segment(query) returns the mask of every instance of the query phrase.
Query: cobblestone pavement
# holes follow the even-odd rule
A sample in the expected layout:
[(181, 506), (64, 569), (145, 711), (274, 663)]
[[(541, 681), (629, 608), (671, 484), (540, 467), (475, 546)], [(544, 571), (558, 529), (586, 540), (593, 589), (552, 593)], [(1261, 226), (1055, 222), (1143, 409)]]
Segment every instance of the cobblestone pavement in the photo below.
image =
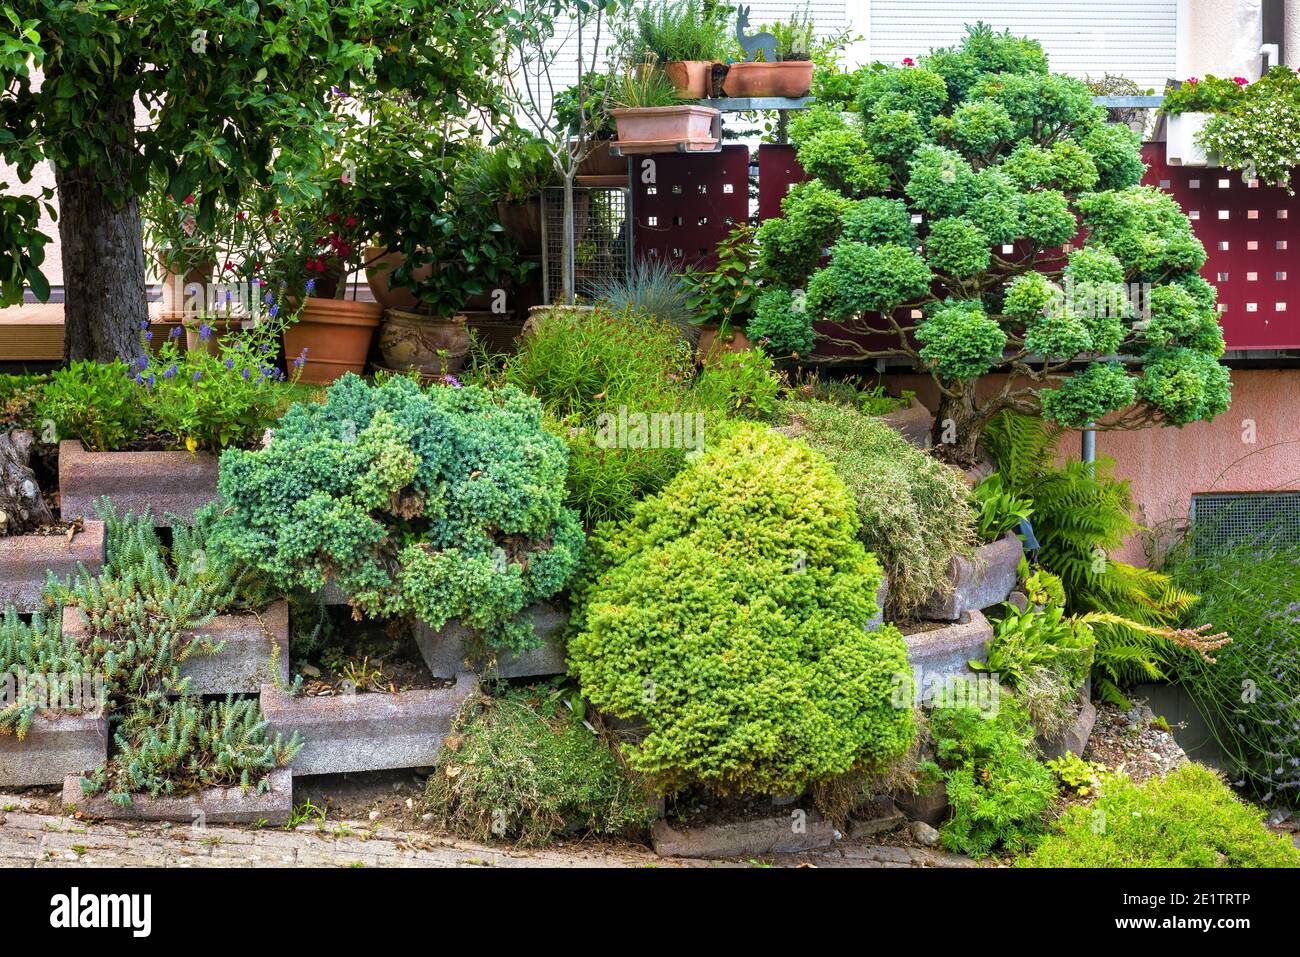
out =
[[(93, 822), (49, 813), (44, 802), (0, 794), (0, 867), (639, 867), (746, 867), (752, 862), (660, 858), (648, 850), (601, 843), (569, 845), (537, 851), (494, 848), (422, 832), (344, 821), (301, 825), (295, 829), (215, 826), (199, 829), (184, 825)], [(772, 858), (761, 863), (781, 866), (864, 867), (973, 866), (966, 859), (913, 848), (844, 845), (833, 849)]]

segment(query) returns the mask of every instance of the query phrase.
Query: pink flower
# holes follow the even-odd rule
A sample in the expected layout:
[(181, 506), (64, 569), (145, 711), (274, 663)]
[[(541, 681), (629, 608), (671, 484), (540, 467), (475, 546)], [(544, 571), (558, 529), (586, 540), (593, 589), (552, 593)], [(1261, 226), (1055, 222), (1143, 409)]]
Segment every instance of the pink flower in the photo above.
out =
[(915, 66), (915, 62), (913, 58), (909, 57), (905, 57), (902, 61), (902, 65), (910, 67)]
[(1249, 84), (1249, 82), (1246, 78), (1239, 76), (1232, 78), (1235, 83), (1242, 87), (1243, 87)]
[(1199, 84), (1199, 79), (1195, 77), (1189, 77), (1186, 81), (1188, 85), (1192, 85), (1193, 86)]
[(186, 198), (184, 202), (188, 205), (193, 203), (195, 199), (194, 194), (190, 193)]

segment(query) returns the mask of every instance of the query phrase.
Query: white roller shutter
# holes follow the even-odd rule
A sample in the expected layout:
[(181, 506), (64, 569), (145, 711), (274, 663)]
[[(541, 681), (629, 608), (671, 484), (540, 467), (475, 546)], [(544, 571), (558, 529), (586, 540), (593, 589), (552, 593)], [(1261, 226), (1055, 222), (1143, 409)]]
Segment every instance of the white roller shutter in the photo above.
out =
[(1040, 41), (1055, 72), (1099, 78), (1107, 72), (1126, 76), (1144, 87), (1162, 91), (1166, 79), (1175, 77), (1176, 0), (935, 0), (870, 0), (869, 25), (869, 58), (890, 64), (926, 53), (931, 48), (951, 45), (963, 38), (965, 25), (981, 21)]

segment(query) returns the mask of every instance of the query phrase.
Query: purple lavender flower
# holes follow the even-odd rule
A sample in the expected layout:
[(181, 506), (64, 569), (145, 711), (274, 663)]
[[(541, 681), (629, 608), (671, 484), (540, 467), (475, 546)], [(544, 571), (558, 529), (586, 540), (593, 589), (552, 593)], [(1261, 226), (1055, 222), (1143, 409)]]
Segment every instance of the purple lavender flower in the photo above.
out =
[(143, 383), (144, 379), (142, 373), (137, 372), (134, 377), (135, 381), (138, 383)]
[(306, 292), (309, 294), (313, 292), (316, 286), (316, 279), (312, 278), (307, 281), (306, 286)]
[(279, 310), (279, 305), (277, 304), (271, 307), (270, 312), (270, 317), (273, 319), (277, 317)]
[(202, 374), (202, 370), (196, 370), (192, 377), (192, 381), (197, 382), (201, 380)]
[(211, 326), (208, 323), (204, 322), (200, 325), (199, 334), (201, 341), (206, 341), (210, 339), (212, 332)]
[(445, 375), (442, 377), (445, 384), (458, 389), (463, 388), (462, 384), (455, 376), (449, 375)]
[(268, 292), (264, 298), (264, 302), (268, 305), (273, 304), (274, 300), (274, 295)]
[(265, 355), (269, 350), (269, 344), (263, 343), (259, 350), (260, 354)]
[(163, 376), (165, 379), (169, 379), (175, 376), (178, 370), (176, 363), (172, 363), (164, 373)]
[(140, 320), (139, 327), (142, 330), (147, 330), (149, 325), (149, 319)]
[(149, 388), (155, 387), (156, 379), (154, 373), (150, 373), (147, 378), (147, 384)]
[(228, 358), (224, 363), (227, 370), (233, 370), (234, 364), (234, 358)]
[(169, 333), (169, 338), (175, 338), (181, 335), (182, 331), (181, 327), (177, 326), (172, 329)]
[(143, 334), (145, 341), (152, 341), (153, 335), (151, 331), (145, 331)]
[(247, 367), (242, 370), (242, 376), (246, 381), (250, 379), (251, 373)]

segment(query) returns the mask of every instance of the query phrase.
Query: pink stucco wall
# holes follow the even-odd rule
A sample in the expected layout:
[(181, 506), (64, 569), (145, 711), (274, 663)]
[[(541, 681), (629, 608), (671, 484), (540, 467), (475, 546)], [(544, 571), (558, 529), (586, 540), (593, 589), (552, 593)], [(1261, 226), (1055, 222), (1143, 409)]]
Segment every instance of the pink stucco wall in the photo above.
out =
[[(1141, 522), (1160, 533), (1186, 523), (1192, 493), (1300, 490), (1300, 370), (1233, 370), (1232, 407), (1210, 423), (1197, 423), (1181, 428), (1152, 428), (1134, 432), (1098, 432), (1097, 453), (1116, 460), (1115, 476), (1129, 481)], [(888, 387), (915, 389), (920, 400), (932, 408), (936, 405), (932, 382), (926, 377), (902, 375), (885, 377)], [(1130, 541), (1117, 559), (1144, 564), (1150, 535), (1141, 535)], [(1067, 458), (1079, 456), (1080, 440), (1076, 433), (1062, 439), (1061, 450)]]

